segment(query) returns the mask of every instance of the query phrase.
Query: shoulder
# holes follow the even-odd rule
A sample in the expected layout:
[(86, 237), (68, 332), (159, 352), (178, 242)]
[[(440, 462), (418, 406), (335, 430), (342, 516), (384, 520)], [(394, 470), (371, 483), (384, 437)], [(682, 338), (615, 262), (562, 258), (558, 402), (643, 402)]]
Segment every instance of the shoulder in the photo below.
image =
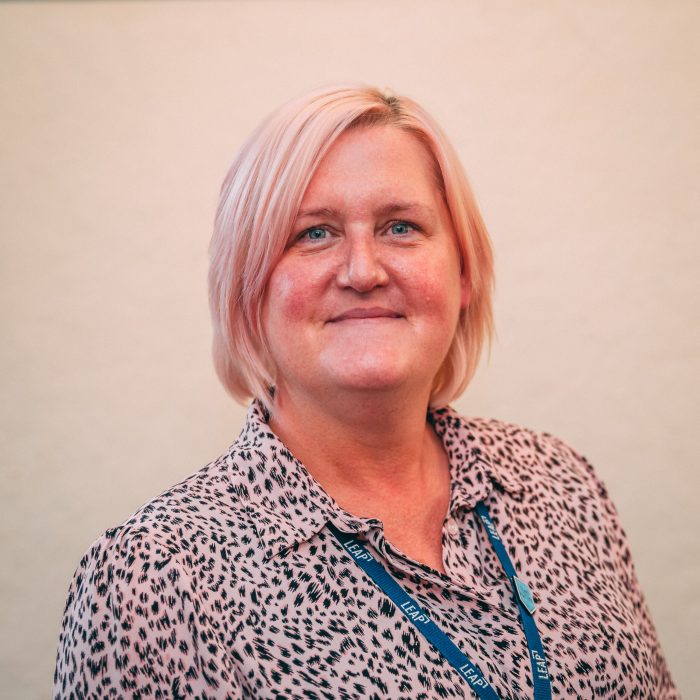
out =
[(536, 429), (496, 418), (476, 417), (462, 417), (466, 424), (475, 434), (482, 444), (497, 447), (503, 450), (504, 454), (511, 456), (537, 454), (554, 462), (573, 460), (577, 462), (584, 459), (580, 453), (563, 439), (548, 432)]
[(122, 523), (103, 532), (83, 554), (70, 582), (62, 617), (54, 677), (55, 697), (68, 697), (67, 689), (80, 687), (86, 697), (113, 697), (114, 692), (147, 688), (151, 679), (162, 676), (172, 679), (173, 686), (191, 687), (198, 697), (216, 696), (216, 687), (209, 687), (204, 663), (220, 665), (219, 648), (209, 643), (204, 649), (204, 632), (195, 633), (193, 621), (196, 617), (198, 630), (206, 630), (213, 605), (221, 605), (220, 587), (224, 581), (235, 587), (239, 570), (235, 562), (246, 562), (246, 552), (250, 548), (252, 521), (239, 488), (245, 477), (240, 475), (229, 452), (146, 502)]
[(587, 458), (565, 440), (548, 432), (497, 419), (477, 417), (462, 417), (466, 430), (470, 432), (484, 463), (494, 479), (512, 493), (518, 494), (518, 509), (541, 521), (543, 528), (552, 533), (561, 527), (561, 537), (570, 538), (576, 532), (583, 536), (582, 545), (595, 543), (601, 560), (612, 561), (615, 566), (628, 566), (630, 559), (626, 537), (616, 508), (603, 479)]
[(145, 574), (160, 571), (175, 561), (188, 568), (199, 563), (201, 551), (219, 549), (233, 550), (248, 546), (252, 539), (255, 514), (250, 505), (250, 493), (253, 480), (249, 472), (265, 455), (244, 445), (240, 446), (235, 443), (228, 451), (181, 481), (169, 487), (143, 504), (121, 523), (109, 528), (93, 541), (82, 557), (76, 573), (89, 569), (95, 571), (110, 565), (119, 567), (120, 574), (130, 570), (137, 570)]
[(550, 433), (497, 418), (468, 416), (461, 415), (449, 408), (451, 420), (462, 424), (458, 431), (492, 467), (497, 476), (517, 481), (526, 487), (545, 482), (583, 486), (594, 491), (601, 497), (607, 497), (605, 486), (591, 463), (574, 447), (563, 439)]

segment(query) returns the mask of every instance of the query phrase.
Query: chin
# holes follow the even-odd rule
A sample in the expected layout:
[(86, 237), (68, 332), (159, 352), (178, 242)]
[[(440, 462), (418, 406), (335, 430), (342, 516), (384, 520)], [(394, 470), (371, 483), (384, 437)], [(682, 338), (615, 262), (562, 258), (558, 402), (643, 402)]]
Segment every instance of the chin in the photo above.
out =
[(327, 373), (329, 384), (334, 385), (339, 389), (376, 391), (396, 389), (410, 382), (414, 382), (418, 374), (405, 364), (393, 359), (389, 362), (366, 361), (360, 363), (356, 361), (352, 364), (341, 361), (329, 367)]

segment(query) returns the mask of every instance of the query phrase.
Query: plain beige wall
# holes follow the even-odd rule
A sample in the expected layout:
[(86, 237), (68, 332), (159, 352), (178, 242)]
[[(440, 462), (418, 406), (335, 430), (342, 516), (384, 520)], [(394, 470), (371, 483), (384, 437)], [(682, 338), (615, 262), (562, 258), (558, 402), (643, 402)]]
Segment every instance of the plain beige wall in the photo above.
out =
[(102, 531), (125, 520), (139, 505), (220, 454), (236, 438), (243, 416), (215, 380), (209, 354), (210, 335), (205, 283), (208, 243), (218, 188), (235, 150), (256, 123), (281, 101), (320, 84), (349, 79), (387, 86), (416, 98), (435, 114), (452, 137), (468, 170), (496, 248), (498, 343), (470, 389), (456, 405), (466, 414), (494, 416), (560, 435), (589, 457), (609, 486), (629, 535), (637, 566), (675, 679), (686, 698), (700, 697), (697, 667), (700, 579), (698, 537), (698, 273), (700, 16), (696, 2), (286, 2), (29, 3), (0, 5), (2, 318), (2, 539), (0, 696), (41, 699), (50, 693), (60, 619), (70, 578), (82, 554)]

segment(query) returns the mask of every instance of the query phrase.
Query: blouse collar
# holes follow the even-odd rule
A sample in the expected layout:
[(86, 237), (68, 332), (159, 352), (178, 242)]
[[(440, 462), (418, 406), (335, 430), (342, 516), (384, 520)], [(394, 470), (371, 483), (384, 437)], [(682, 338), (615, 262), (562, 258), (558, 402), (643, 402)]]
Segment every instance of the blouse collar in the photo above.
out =
[[(229, 448), (231, 465), (245, 473), (240, 473), (250, 487), (240, 489), (240, 504), (253, 518), (254, 526), (263, 548), (263, 558), (268, 560), (291, 546), (310, 539), (330, 521), (344, 532), (361, 533), (381, 524), (377, 519), (354, 516), (341, 508), (268, 426), (268, 412), (260, 401), (254, 399), (248, 410), (244, 426), (238, 438)], [(451, 516), (462, 508), (471, 509), (490, 494), (495, 486), (518, 497), (525, 487), (512, 468), (512, 458), (490, 439), (484, 430), (489, 421), (484, 419), (466, 419), (450, 407), (429, 410), (428, 417), (442, 441), (448, 456), (452, 478), (449, 511)]]

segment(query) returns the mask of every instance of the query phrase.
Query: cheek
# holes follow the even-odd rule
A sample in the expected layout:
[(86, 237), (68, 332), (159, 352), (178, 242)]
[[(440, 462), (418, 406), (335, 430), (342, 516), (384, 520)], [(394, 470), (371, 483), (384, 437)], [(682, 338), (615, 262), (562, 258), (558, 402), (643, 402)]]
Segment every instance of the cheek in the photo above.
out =
[(461, 297), (460, 270), (458, 266), (450, 258), (425, 261), (418, 273), (410, 274), (405, 277), (405, 283), (411, 292), (414, 302), (429, 315), (442, 317), (455, 315), (459, 312)]
[(313, 276), (308, 271), (295, 266), (279, 265), (272, 274), (268, 285), (266, 303), (269, 320), (274, 323), (288, 323), (308, 318), (313, 312), (318, 295), (316, 291), (317, 287)]

